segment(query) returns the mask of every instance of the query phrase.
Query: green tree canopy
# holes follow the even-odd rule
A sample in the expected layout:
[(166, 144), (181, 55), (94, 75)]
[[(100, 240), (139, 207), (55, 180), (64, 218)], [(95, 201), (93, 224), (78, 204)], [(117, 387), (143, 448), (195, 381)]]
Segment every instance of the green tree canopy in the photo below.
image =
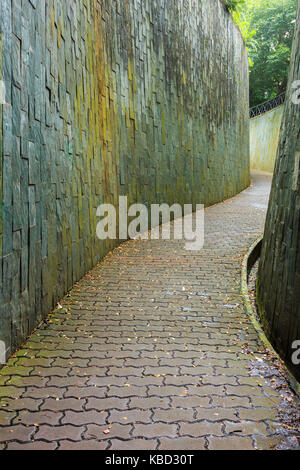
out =
[(225, 2), (232, 13), (234, 18), (239, 25), (246, 42), (249, 53), (251, 66), (250, 73), (250, 105), (254, 106), (272, 98), (285, 91), (287, 83), (291, 51), (296, 15), (297, 7), (297, 0), (229, 0)]

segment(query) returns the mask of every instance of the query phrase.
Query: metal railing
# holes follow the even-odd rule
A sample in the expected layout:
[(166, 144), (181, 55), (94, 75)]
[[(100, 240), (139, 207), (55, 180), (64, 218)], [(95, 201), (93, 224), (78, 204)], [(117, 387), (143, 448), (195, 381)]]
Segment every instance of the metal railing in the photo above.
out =
[(250, 109), (250, 118), (253, 118), (263, 114), (266, 112), (270, 111), (279, 106), (285, 102), (285, 98), (286, 94), (285, 92), (276, 97), (257, 106)]

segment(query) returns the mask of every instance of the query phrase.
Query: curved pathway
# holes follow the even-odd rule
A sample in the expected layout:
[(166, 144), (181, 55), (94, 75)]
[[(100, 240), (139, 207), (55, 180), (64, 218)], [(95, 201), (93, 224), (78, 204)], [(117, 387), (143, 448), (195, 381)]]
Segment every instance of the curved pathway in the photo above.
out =
[(32, 336), (25, 345), (0, 373), (0, 448), (15, 449), (224, 449), (270, 448), (277, 444), (278, 412), (282, 400), (278, 391), (267, 385), (263, 377), (252, 373), (251, 365), (263, 348), (253, 327), (247, 317), (240, 291), (241, 259), (251, 244), (263, 231), (271, 180), (270, 175), (255, 173), (253, 186), (236, 197), (206, 210), (206, 236), (204, 249), (199, 252), (186, 252), (181, 241), (130, 241), (108, 255), (105, 260), (76, 285), (70, 295), (64, 298), (62, 304)]

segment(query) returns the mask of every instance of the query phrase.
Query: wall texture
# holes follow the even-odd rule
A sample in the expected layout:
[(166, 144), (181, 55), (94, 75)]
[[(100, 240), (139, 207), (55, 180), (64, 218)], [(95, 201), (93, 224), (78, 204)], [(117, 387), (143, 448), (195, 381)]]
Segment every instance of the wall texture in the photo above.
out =
[(250, 152), (251, 168), (268, 172), (273, 174), (275, 163), (279, 139), (280, 130), (282, 122), (284, 108), (283, 104), (273, 110), (250, 120)]
[(293, 343), (300, 340), (300, 104), (294, 104), (292, 97), (296, 90), (291, 88), (294, 81), (299, 80), (300, 60), (300, 1), (299, 3), (296, 32), (294, 42), (288, 89), (275, 169), (260, 266), (258, 282), (258, 306), (267, 334), (296, 377), (300, 381), (300, 365), (293, 364), (292, 357), (294, 351), (292, 347)]
[(212, 204), (234, 195), (249, 184), (248, 66), (246, 50), (239, 31), (220, 0), (50, 0), (0, 0), (1, 75), (6, 87), (6, 102), (1, 108), (3, 145), (1, 158), (2, 170), (1, 266), (2, 286), (1, 292), (0, 339), (5, 341), (10, 353), (14, 349), (71, 286), (114, 245), (110, 242), (101, 242), (96, 239), (96, 207), (103, 202), (118, 204), (118, 195), (128, 195), (130, 202), (203, 203)]

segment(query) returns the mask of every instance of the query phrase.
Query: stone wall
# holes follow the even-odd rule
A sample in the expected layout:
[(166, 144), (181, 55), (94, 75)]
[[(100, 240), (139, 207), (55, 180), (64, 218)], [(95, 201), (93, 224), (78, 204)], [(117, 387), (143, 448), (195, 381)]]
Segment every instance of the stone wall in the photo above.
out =
[(300, 366), (294, 363), (292, 358), (297, 349), (292, 348), (295, 341), (300, 341), (300, 131), (300, 104), (295, 104), (292, 99), (296, 91), (292, 86), (295, 80), (299, 80), (300, 60), (300, 2), (299, 4), (296, 31), (294, 41), (288, 89), (274, 175), (273, 183), (260, 264), (257, 293), (259, 310), (266, 332), (280, 354), (296, 377), (300, 381)]
[(280, 131), (283, 115), (284, 106), (282, 105), (266, 113), (250, 120), (250, 153), (251, 169), (260, 170), (273, 173), (274, 169), (277, 152)]
[(11, 353), (72, 285), (94, 265), (114, 246), (112, 242), (100, 242), (96, 237), (96, 207), (103, 202), (118, 204), (118, 195), (128, 195), (129, 203), (201, 203), (212, 204), (232, 196), (249, 185), (248, 63), (246, 50), (240, 33), (220, 0), (54, 0), (0, 0), (1, 73), (6, 87), (5, 105), (1, 106), (3, 146), (1, 158), (2, 170), (1, 252), (2, 278), (0, 328), (0, 340), (4, 340)]

